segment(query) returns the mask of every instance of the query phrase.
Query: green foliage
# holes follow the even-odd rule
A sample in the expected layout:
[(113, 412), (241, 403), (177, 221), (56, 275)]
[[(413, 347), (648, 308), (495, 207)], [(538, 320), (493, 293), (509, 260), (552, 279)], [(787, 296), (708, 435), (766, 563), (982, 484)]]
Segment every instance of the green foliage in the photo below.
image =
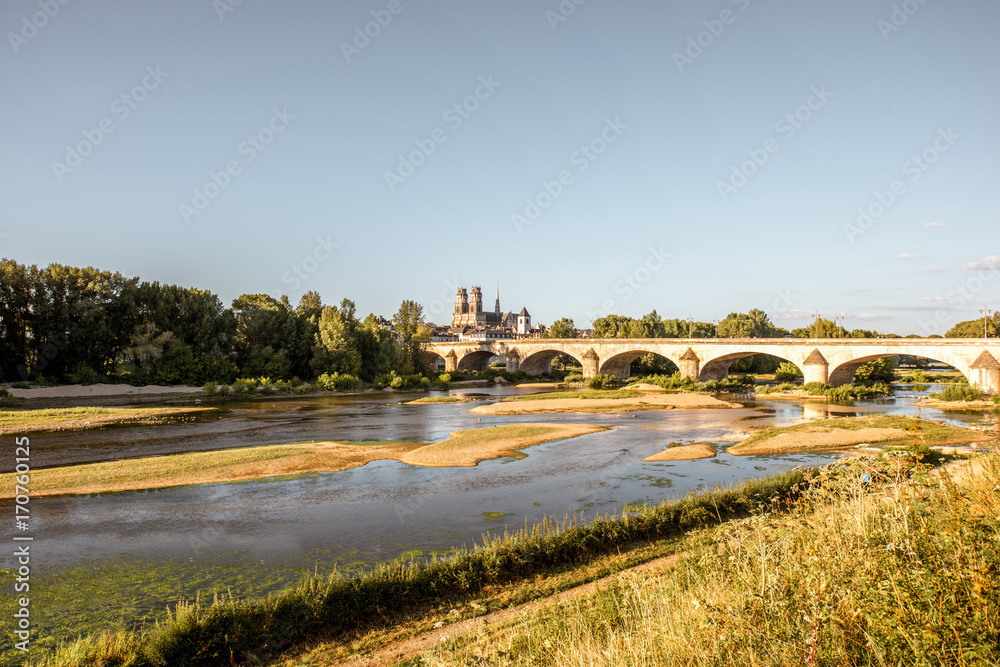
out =
[(335, 372), (331, 374), (324, 373), (317, 378), (316, 385), (322, 389), (328, 391), (355, 391), (361, 388), (362, 384), (361, 380), (353, 375)]
[(546, 337), (551, 338), (556, 338), (565, 339), (577, 337), (575, 325), (572, 319), (568, 318), (561, 318), (552, 324), (548, 329), (546, 333)]
[(579, 373), (576, 372), (567, 374), (564, 378), (564, 382), (569, 383), (582, 383), (584, 380), (584, 376)]
[(978, 401), (983, 399), (983, 392), (977, 388), (973, 387), (966, 383), (961, 384), (952, 384), (948, 386), (941, 392), (931, 394), (931, 398), (946, 402), (965, 401)]
[(232, 390), (235, 395), (242, 396), (248, 395), (256, 390), (257, 386), (256, 380), (251, 378), (241, 378), (235, 380), (232, 384)]
[(440, 374), (437, 379), (437, 380), (442, 386), (447, 387), (452, 380), (452, 377), (450, 373), (445, 372)]
[(896, 357), (890, 356), (873, 360), (863, 364), (854, 372), (854, 381), (861, 383), (886, 382), (885, 383), (893, 382), (895, 378), (895, 370), (897, 366)]
[(209, 396), (219, 393), (220, 386), (214, 381), (209, 380), (203, 385), (203, 389)]
[(838, 400), (855, 400), (887, 395), (891, 394), (891, 389), (887, 384), (879, 382), (863, 385), (842, 385), (834, 388), (819, 382), (810, 382), (803, 386), (807, 393), (818, 396), (824, 396)]
[(775, 380), (782, 382), (794, 380), (803, 377), (801, 370), (796, 365), (789, 362), (782, 362), (775, 371)]
[(787, 332), (773, 325), (766, 313), (758, 309), (752, 309), (747, 314), (737, 313), (731, 313), (719, 323), (717, 329), (719, 338), (775, 338), (784, 336)]
[(10, 397), (9, 391), (7, 387), (2, 385), (0, 385), (0, 399), (5, 399)]
[(104, 378), (88, 365), (84, 362), (78, 362), (68, 374), (68, 378), (71, 384), (91, 385), (101, 382)]
[(615, 386), (620, 383), (617, 379), (610, 375), (604, 374), (598, 374), (585, 380), (585, 386), (590, 389), (601, 389), (610, 388)]
[[(949, 330), (945, 334), (945, 338), (983, 338), (984, 334), (984, 317), (957, 323)], [(1000, 330), (1000, 312), (995, 312), (991, 317), (986, 319), (986, 332), (990, 338), (994, 338), (998, 337)]]
[(992, 394), (994, 395), (990, 396), (990, 400), (993, 401), (993, 405), (1000, 405), (1000, 394)]

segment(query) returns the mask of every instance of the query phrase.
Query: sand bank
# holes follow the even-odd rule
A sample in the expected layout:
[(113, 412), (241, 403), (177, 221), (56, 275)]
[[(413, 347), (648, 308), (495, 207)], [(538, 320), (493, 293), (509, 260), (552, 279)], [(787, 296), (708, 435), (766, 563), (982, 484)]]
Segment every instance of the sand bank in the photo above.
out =
[(715, 450), (709, 445), (705, 443), (695, 443), (687, 445), (671, 447), (651, 456), (644, 458), (643, 461), (671, 461), (692, 460), (708, 458), (712, 458), (716, 456)]
[(473, 408), (472, 412), (493, 415), (508, 415), (555, 412), (614, 412), (656, 409), (703, 408), (741, 408), (741, 404), (725, 402), (708, 395), (688, 393), (647, 395), (634, 398), (604, 399), (585, 399), (571, 398), (543, 399), (527, 401), (503, 401)]
[[(378, 460), (396, 460), (415, 465), (432, 466), (473, 466), (485, 459), (517, 455), (517, 450), (554, 440), (569, 438), (606, 429), (598, 426), (578, 425), (519, 424), (455, 432), (449, 439), (430, 444), (394, 443), (346, 444), (333, 442), (301, 443), (189, 453), (113, 461), (84, 465), (42, 469), (31, 473), (32, 496), (102, 493), (116, 491), (141, 490), (196, 484), (230, 482), (345, 470)], [(0, 475), (0, 499), (13, 497), (15, 486), (13, 473)]]

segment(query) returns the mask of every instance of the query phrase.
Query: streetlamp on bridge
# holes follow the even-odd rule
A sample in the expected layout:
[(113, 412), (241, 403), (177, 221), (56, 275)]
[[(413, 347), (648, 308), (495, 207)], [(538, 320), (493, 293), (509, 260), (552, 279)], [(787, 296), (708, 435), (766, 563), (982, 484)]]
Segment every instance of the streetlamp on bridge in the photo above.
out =
[(984, 339), (988, 339), (988, 318), (993, 312), (987, 308), (984, 303), (984, 308), (980, 311), (984, 317)]

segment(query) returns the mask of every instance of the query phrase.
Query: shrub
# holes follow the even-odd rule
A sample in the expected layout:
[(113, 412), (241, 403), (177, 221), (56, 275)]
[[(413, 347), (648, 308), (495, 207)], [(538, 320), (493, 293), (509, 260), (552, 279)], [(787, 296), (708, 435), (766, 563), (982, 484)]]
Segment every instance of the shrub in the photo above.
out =
[(440, 384), (447, 386), (452, 380), (451, 374), (446, 372), (439, 375), (437, 379)]
[(617, 383), (617, 379), (612, 376), (605, 374), (598, 374), (584, 381), (586, 386), (586, 387), (592, 389), (603, 389), (612, 387)]
[(962, 384), (954, 384), (947, 386), (943, 391), (930, 395), (935, 399), (948, 402), (959, 401), (977, 401), (983, 399), (983, 392), (976, 388), (964, 383)]
[(79, 362), (73, 367), (68, 376), (69, 381), (73, 384), (90, 385), (98, 383), (102, 380), (102, 376), (84, 362)]
[(5, 386), (0, 385), (0, 399), (8, 398), (9, 396), (9, 392), (7, 387)]
[(803, 374), (797, 366), (789, 362), (782, 362), (775, 371), (775, 380), (782, 382), (794, 380), (803, 377)]
[(232, 385), (233, 393), (237, 395), (243, 395), (251, 393), (256, 389), (257, 384), (255, 380), (248, 378), (241, 378), (235, 380)]
[(316, 385), (320, 388), (327, 391), (350, 391), (359, 389), (362, 384), (360, 379), (350, 374), (342, 374), (338, 372), (331, 374), (324, 373), (317, 378)]
[(203, 385), (203, 389), (207, 394), (212, 395), (216, 394), (219, 388), (219, 386), (216, 382), (212, 381), (208, 381)]
[(565, 376), (564, 381), (568, 383), (579, 383), (584, 381), (583, 375), (579, 373), (570, 373)]

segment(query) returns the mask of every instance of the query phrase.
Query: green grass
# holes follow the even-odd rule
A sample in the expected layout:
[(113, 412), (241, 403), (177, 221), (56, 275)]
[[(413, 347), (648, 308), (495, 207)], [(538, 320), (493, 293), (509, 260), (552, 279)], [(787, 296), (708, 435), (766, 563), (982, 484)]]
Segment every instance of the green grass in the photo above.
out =
[(754, 665), (773, 667), (788, 665), (967, 665), (1000, 665), (1000, 518), (1000, 456), (981, 459), (982, 471), (957, 485), (947, 474), (942, 479), (925, 474), (910, 462), (851, 459), (825, 469), (788, 515), (763, 514), (691, 535), (682, 544), (688, 556), (671, 570), (624, 578), (578, 601), (530, 614), (512, 626), (487, 628), (440, 643), (407, 665), (469, 665), (611, 667), (622, 665)]
[(806, 476), (799, 472), (791, 472), (704, 494), (693, 495), (622, 518), (606, 518), (582, 526), (573, 521), (546, 521), (497, 539), (484, 536), (484, 544), (467, 553), (430, 563), (414, 564), (393, 563), (354, 578), (310, 577), (285, 592), (258, 600), (219, 599), (213, 602), (176, 604), (169, 620), (141, 635), (128, 630), (93, 635), (66, 647), (37, 665), (95, 667), (187, 665), (191, 667), (249, 662), (256, 665), (262, 658), (320, 631), (326, 634), (381, 627), (389, 610), (416, 615), (473, 592), (512, 582), (531, 580), (540, 574), (580, 566), (630, 545), (664, 538), (764, 508), (777, 508), (781, 501), (795, 496)]
[(524, 401), (558, 399), (608, 400), (609, 399), (621, 399), (638, 398), (644, 395), (640, 392), (626, 389), (619, 389), (615, 390), (590, 390), (576, 391), (550, 392), (526, 395), (507, 398), (503, 401)]
[(983, 400), (984, 396), (982, 391), (967, 384), (953, 384), (948, 386), (942, 391), (937, 393), (931, 394), (931, 398), (936, 400), (948, 402), (965, 401), (976, 401)]
[(458, 398), (450, 396), (435, 396), (433, 397), (425, 397), (409, 402), (412, 403), (458, 403), (463, 401)]

